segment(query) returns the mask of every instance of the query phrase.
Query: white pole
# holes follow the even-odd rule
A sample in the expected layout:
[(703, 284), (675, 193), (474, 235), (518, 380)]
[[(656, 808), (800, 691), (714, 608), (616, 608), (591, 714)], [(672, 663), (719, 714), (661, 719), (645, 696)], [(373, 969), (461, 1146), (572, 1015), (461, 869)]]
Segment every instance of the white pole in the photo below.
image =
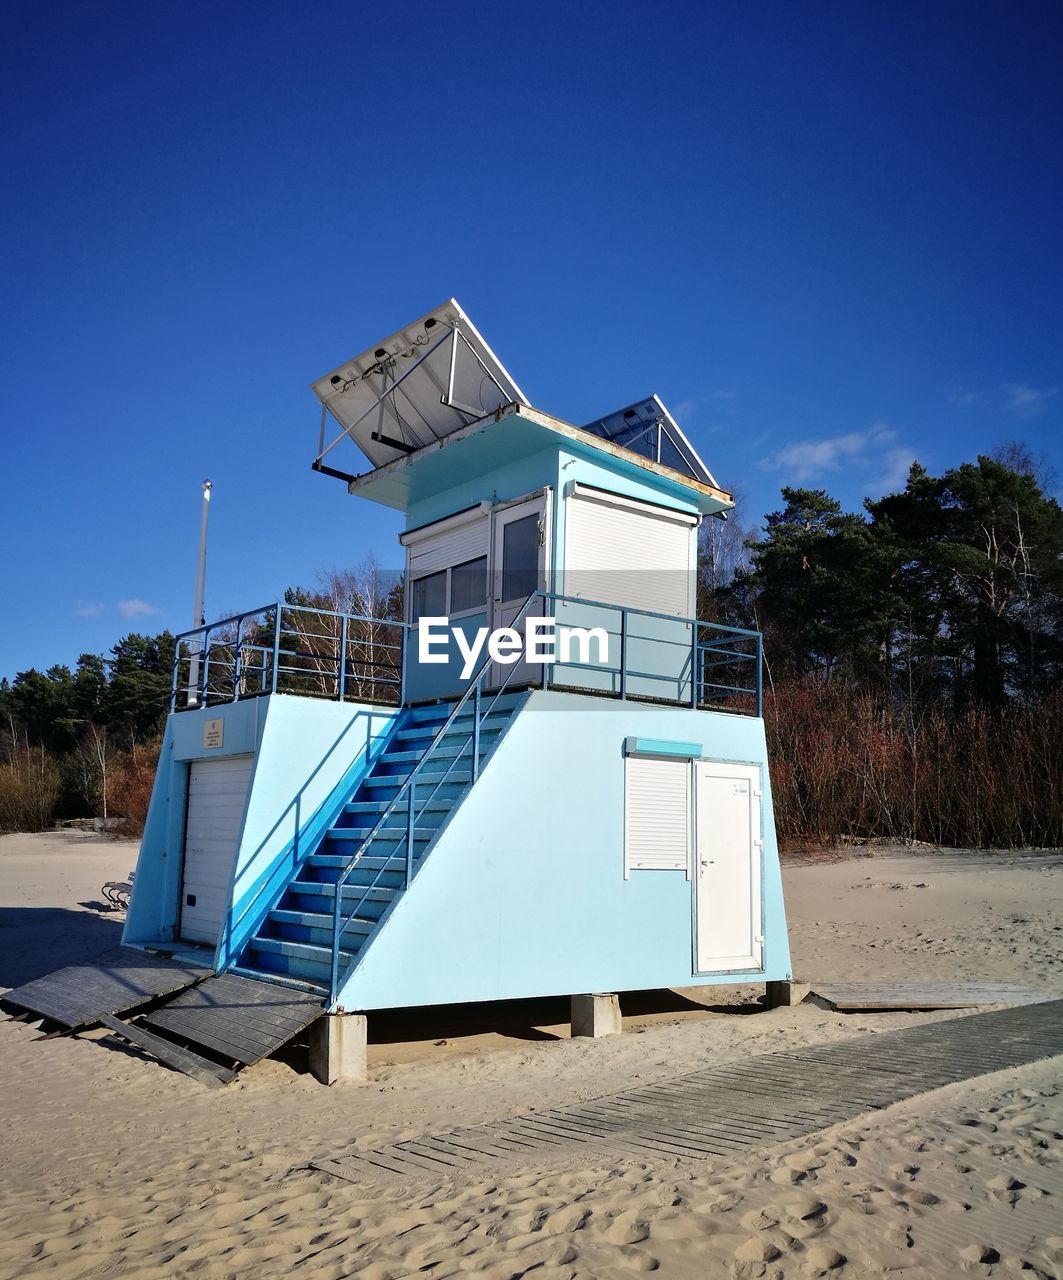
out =
[[(197, 576), (193, 614), (193, 629), (204, 625), (204, 602), (207, 538), (207, 527), (210, 497), (213, 483), (206, 479), (202, 485), (201, 525)], [(199, 698), (198, 690), (200, 657), (202, 646), (202, 637), (192, 642), (187, 700), (189, 706), (197, 705)]]

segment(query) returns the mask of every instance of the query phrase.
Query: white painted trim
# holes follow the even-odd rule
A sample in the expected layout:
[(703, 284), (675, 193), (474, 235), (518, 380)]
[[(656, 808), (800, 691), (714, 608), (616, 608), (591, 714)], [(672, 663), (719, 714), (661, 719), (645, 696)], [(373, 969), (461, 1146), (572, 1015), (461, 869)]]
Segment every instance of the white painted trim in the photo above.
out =
[(654, 502), (643, 501), (576, 481), (570, 482), (569, 496), (588, 499), (623, 508), (632, 509), (644, 514), (667, 520), (672, 520), (693, 527), (699, 526), (701, 519), (700, 515), (682, 511)]
[(420, 542), (452, 531), (476, 520), (487, 517), (491, 513), (492, 505), (489, 501), (482, 501), (477, 506), (470, 508), (399, 535), (400, 544), (408, 548)]

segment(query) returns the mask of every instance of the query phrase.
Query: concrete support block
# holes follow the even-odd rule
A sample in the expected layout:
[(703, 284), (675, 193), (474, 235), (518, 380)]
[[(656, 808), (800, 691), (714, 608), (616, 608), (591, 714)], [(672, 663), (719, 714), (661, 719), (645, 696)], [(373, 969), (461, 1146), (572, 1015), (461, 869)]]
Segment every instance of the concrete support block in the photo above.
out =
[(328, 1085), (341, 1081), (364, 1081), (367, 1077), (367, 1017), (362, 1014), (325, 1014), (312, 1024), (309, 1032), (310, 1070), (319, 1082)]
[(571, 1036), (599, 1038), (610, 1035), (620, 1034), (622, 1030), (622, 1022), (618, 994), (587, 994), (571, 996)]
[(792, 1006), (802, 1003), (810, 993), (810, 983), (791, 979), (785, 980), (767, 981), (766, 986), (766, 995), (765, 1004), (766, 1008), (772, 1008)]

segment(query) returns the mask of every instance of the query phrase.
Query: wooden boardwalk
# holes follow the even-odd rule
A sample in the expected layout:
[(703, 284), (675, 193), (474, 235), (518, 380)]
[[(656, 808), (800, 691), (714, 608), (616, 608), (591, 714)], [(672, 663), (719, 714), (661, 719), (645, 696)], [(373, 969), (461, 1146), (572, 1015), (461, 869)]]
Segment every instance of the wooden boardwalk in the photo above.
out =
[(458, 1176), (493, 1178), (503, 1174), (507, 1165), (602, 1157), (724, 1159), (814, 1132), (953, 1082), (1063, 1054), (1063, 1000), (1055, 1000), (867, 1036), (825, 1046), (794, 1049), (756, 1057), (610, 1095), (577, 1106), (533, 1112), (502, 1121), (427, 1136), (374, 1149), (350, 1151), (313, 1161), (313, 1167), (356, 1183), (390, 1183)]
[(54, 1021), (72, 1030), (79, 1030), (100, 1023), (104, 1015), (128, 1011), (169, 993), (179, 991), (210, 976), (210, 968), (189, 965), (133, 948), (119, 946), (83, 963), (64, 968), (4, 993), (0, 998), (5, 1004)]
[(1050, 999), (1044, 993), (1013, 984), (985, 982), (912, 982), (858, 981), (811, 983), (812, 994), (821, 998), (838, 1011), (924, 1010), (968, 1008), (996, 1004), (1017, 1005)]

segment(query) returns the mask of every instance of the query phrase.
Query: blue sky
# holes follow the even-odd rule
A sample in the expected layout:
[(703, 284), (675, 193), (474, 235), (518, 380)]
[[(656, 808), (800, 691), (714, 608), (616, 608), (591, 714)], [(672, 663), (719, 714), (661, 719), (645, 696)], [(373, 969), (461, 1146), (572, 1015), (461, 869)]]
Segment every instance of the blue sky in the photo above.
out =
[(0, 406), (4, 465), (1, 675), (105, 649), (126, 631), (190, 625), (201, 479), (214, 481), (207, 614), (260, 605), (323, 568), (356, 563), (370, 550), (394, 565), (399, 516), (347, 496), (341, 484), (310, 473), (319, 421), (309, 382), (449, 296), (457, 296), (537, 407), (579, 423), (655, 391), (674, 409), (720, 482), (742, 491), (748, 521), (777, 506), (781, 483), (826, 487), (851, 506), (900, 482), (912, 457), (940, 470), (1017, 437), (1060, 466), (1063, 407), (1061, 157), (1063, 10), (1057, 3), (461, 4), (372, 8), (347, 4), (6, 4), (0, 14)]

